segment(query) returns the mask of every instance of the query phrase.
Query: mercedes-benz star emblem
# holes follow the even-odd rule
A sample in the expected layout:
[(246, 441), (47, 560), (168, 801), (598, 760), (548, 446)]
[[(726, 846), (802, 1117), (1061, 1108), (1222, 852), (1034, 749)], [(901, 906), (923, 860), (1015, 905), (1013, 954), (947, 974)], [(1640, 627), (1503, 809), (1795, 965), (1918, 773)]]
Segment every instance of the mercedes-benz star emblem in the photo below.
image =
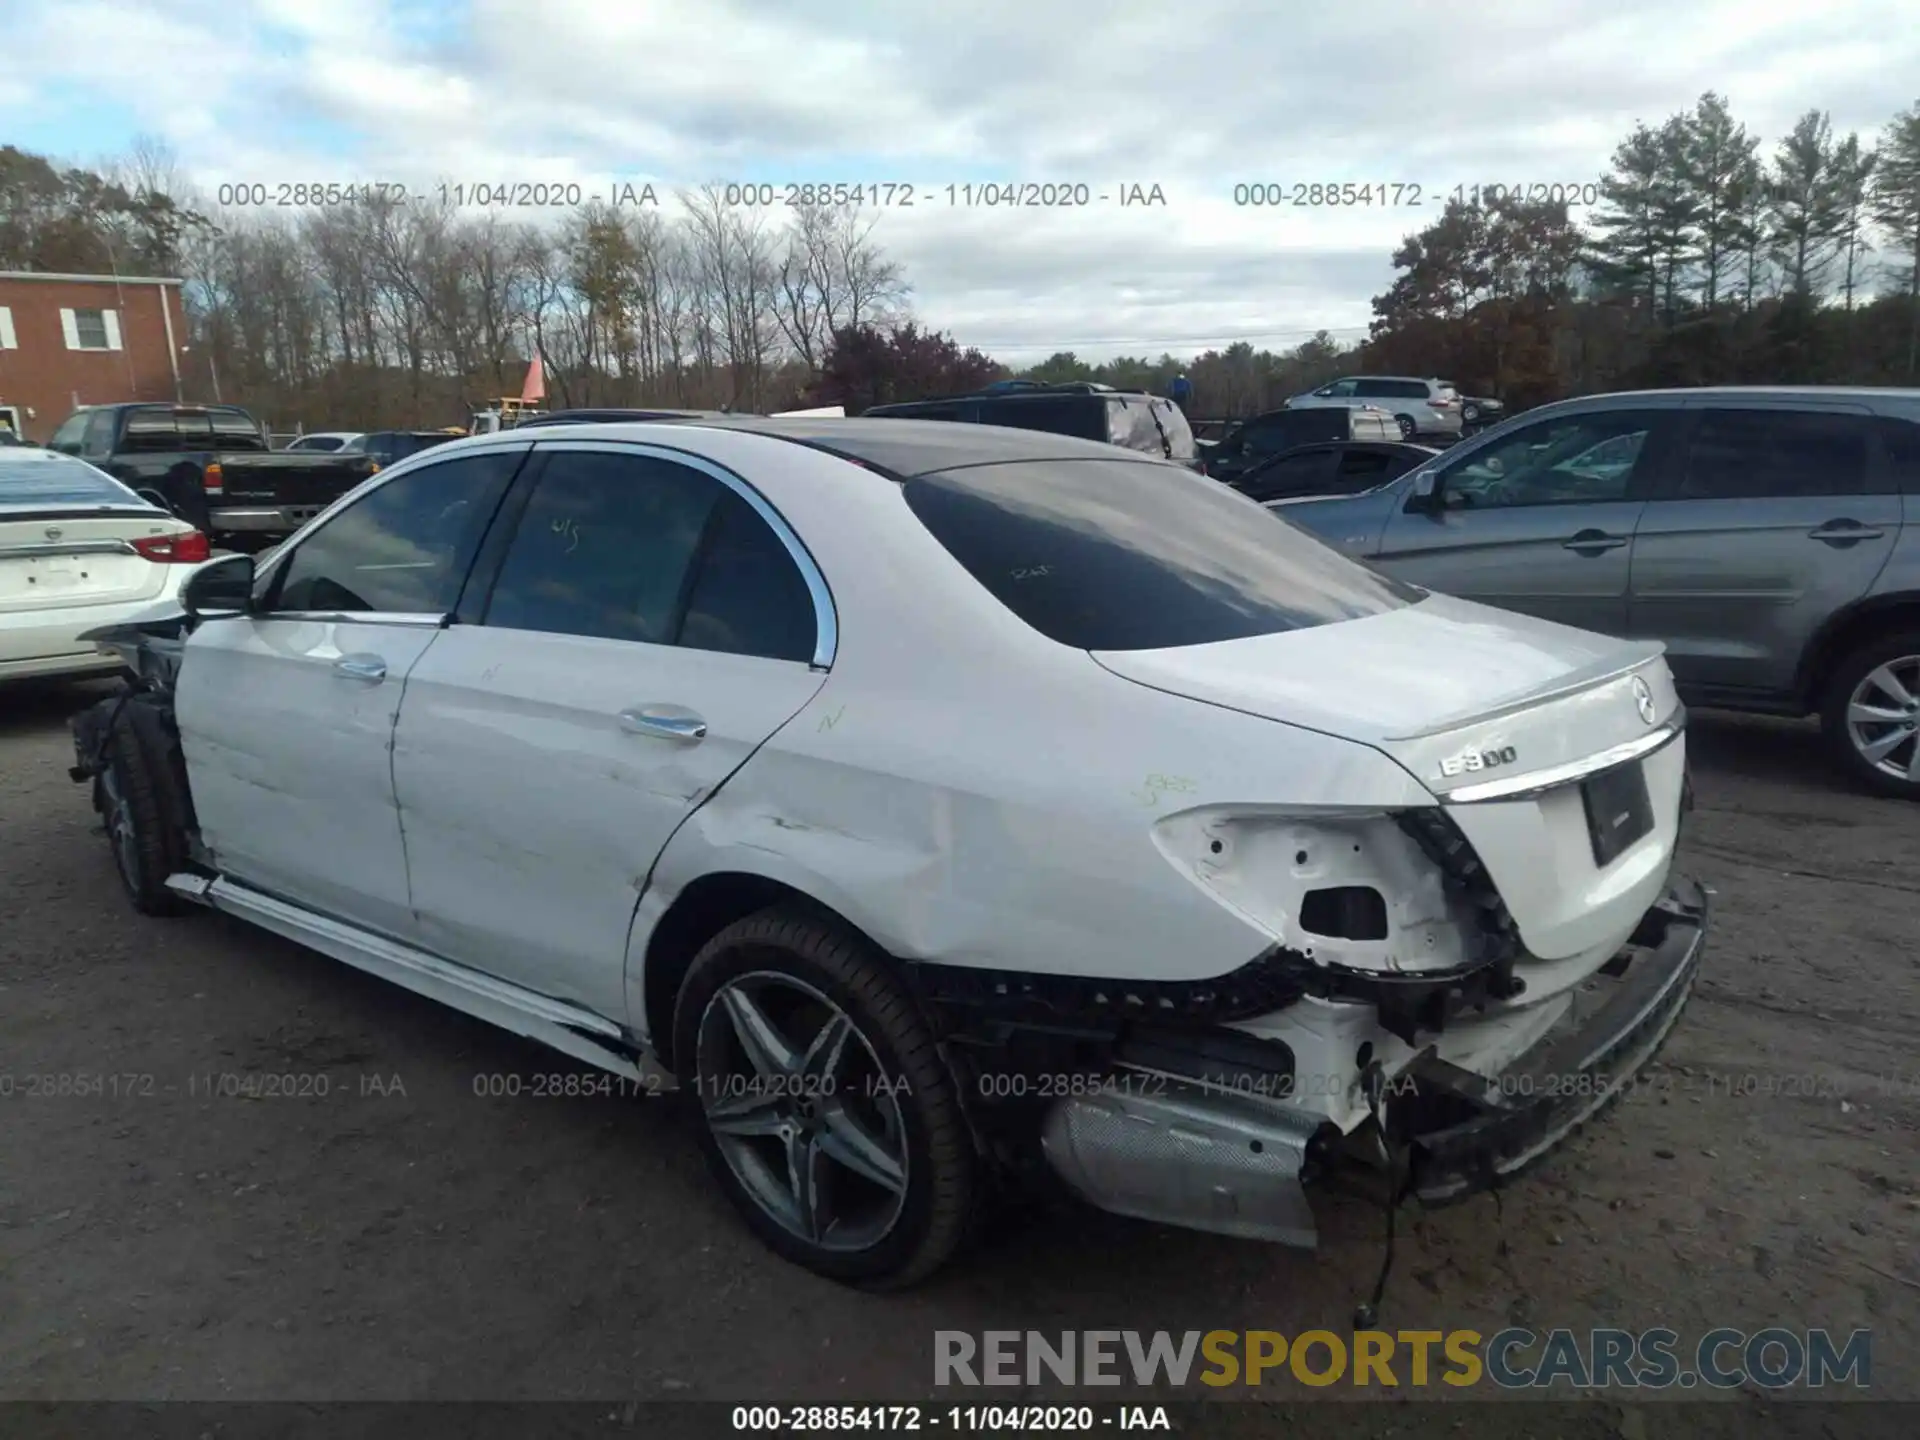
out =
[(1639, 713), (1644, 722), (1650, 725), (1654, 723), (1656, 718), (1656, 707), (1650, 688), (1644, 679), (1637, 676), (1632, 679), (1631, 689), (1634, 700)]

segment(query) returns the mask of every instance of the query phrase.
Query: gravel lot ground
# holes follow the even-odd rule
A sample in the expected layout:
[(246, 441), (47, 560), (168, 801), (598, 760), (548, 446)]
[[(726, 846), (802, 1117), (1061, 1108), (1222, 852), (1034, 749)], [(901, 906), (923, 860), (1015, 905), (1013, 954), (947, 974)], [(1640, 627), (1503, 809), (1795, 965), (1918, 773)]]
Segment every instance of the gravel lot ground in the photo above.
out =
[[(751, 1239), (704, 1176), (683, 1105), (670, 1100), (479, 1098), (475, 1077), (571, 1071), (571, 1063), (222, 916), (143, 921), (121, 898), (82, 788), (70, 784), (64, 719), (92, 690), (53, 686), (0, 699), (0, 1074), (13, 1080), (0, 1106), (0, 1399), (929, 1399), (936, 1328), (1345, 1329), (1381, 1258), (1378, 1212), (1348, 1201), (1322, 1207), (1323, 1247), (1313, 1255), (1165, 1230), (1064, 1206), (1020, 1217), (924, 1290), (884, 1299), (842, 1290), (774, 1260)], [(1716, 889), (1717, 921), (1701, 983), (1653, 1078), (1541, 1170), (1504, 1194), (1409, 1220), (1384, 1312), (1387, 1328), (1671, 1326), (1690, 1339), (1715, 1326), (1873, 1328), (1875, 1398), (1920, 1399), (1920, 1145), (1919, 810), (1837, 789), (1804, 726), (1696, 715), (1693, 749), (1699, 805), (1684, 864)], [(206, 1097), (206, 1078), (227, 1074), (324, 1076), (325, 1098)], [(152, 1076), (150, 1092), (78, 1096), (27, 1094), (28, 1076)]]

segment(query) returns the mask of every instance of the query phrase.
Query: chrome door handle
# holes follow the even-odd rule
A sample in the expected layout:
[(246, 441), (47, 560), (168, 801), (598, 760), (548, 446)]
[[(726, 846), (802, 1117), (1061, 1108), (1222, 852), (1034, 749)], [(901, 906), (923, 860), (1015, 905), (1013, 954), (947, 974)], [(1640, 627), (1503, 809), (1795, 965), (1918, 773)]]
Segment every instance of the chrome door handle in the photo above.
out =
[(333, 667), (336, 673), (346, 678), (374, 681), (382, 681), (387, 673), (387, 666), (383, 659), (376, 656), (345, 656), (336, 660)]
[(697, 741), (706, 737), (709, 729), (704, 719), (690, 712), (673, 712), (664, 707), (649, 708), (624, 710), (619, 716), (621, 728), (627, 732), (688, 741)]
[(1830, 544), (1843, 543), (1883, 536), (1883, 528), (1849, 520), (1836, 520), (1827, 522), (1809, 532), (1809, 538)]
[(1627, 545), (1629, 541), (1627, 537), (1610, 536), (1599, 530), (1584, 530), (1563, 543), (1563, 548), (1584, 554), (1595, 555)]

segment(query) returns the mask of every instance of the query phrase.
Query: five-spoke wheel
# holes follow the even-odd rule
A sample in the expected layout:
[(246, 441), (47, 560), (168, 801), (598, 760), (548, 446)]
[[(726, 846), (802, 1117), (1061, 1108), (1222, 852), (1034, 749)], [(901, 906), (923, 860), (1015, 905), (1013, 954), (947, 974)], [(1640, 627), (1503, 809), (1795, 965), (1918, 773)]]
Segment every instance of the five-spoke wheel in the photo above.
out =
[(963, 1239), (975, 1204), (976, 1157), (957, 1086), (926, 1019), (899, 979), (894, 962), (849, 930), (804, 909), (771, 909), (729, 925), (704, 946), (688, 970), (675, 1006), (673, 1066), (701, 1106), (703, 1146), (716, 1177), (758, 1235), (785, 1256), (832, 1278), (879, 1286), (910, 1284), (943, 1263)]

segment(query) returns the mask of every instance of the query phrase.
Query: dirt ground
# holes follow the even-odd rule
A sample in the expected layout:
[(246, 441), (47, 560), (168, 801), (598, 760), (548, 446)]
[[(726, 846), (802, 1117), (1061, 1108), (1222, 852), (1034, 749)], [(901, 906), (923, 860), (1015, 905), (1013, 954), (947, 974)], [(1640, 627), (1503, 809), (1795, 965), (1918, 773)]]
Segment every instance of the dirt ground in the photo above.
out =
[[(0, 697), (0, 1091), (0, 1265), (0, 1399), (916, 1400), (932, 1397), (935, 1329), (1346, 1329), (1380, 1262), (1380, 1217), (1355, 1201), (1323, 1205), (1321, 1250), (1305, 1253), (1161, 1229), (1065, 1206), (1021, 1217), (921, 1291), (888, 1298), (848, 1292), (777, 1261), (753, 1241), (703, 1174), (684, 1105), (672, 1100), (482, 1098), (488, 1077), (574, 1070), (570, 1062), (221, 916), (145, 921), (124, 903), (82, 789), (68, 782), (64, 718), (92, 695), (57, 685)], [(1920, 1065), (1913, 1037), (1920, 1028), (1920, 809), (1839, 789), (1804, 726), (1697, 715), (1692, 740), (1699, 804), (1683, 865), (1715, 888), (1716, 920), (1701, 981), (1656, 1074), (1557, 1157), (1504, 1194), (1408, 1220), (1383, 1314), (1386, 1328), (1671, 1326), (1688, 1339), (1716, 1326), (1873, 1329), (1874, 1398), (1920, 1400)], [(204, 1093), (223, 1074), (303, 1076), (304, 1097), (256, 1099)], [(28, 1077), (116, 1076), (121, 1094), (48, 1095)], [(1610, 1417), (1598, 1434), (1645, 1434)]]

